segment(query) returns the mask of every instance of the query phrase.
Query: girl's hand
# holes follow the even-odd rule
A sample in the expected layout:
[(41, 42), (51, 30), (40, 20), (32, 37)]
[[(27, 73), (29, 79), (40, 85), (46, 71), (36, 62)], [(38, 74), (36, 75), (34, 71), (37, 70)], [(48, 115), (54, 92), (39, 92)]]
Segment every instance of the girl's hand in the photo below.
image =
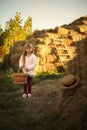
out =
[(24, 74), (27, 74), (27, 72), (24, 67), (22, 70)]
[(19, 70), (22, 70), (23, 67), (19, 67)]
[(30, 70), (26, 67), (25, 70), (27, 72)]
[(24, 66), (19, 66), (20, 71), (23, 67)]

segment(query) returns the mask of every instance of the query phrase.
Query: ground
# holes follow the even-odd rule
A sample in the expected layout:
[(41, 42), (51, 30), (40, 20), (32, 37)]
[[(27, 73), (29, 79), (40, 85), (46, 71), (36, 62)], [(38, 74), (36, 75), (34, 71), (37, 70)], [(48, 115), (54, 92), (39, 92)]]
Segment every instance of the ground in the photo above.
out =
[(1, 100), (0, 115), (0, 130), (61, 130), (61, 129), (63, 130), (62, 124), (61, 124), (58, 116), (56, 112), (56, 98), (60, 89), (60, 80), (58, 79), (51, 79), (47, 80), (42, 80), (38, 82), (32, 86), (32, 97), (28, 98), (22, 98), (22, 92), (23, 94), (22, 86), (18, 86), (18, 90), (16, 85), (16, 91), (10, 90), (10, 92), (7, 91), (3, 93), (1, 93), (1, 97), (0, 102)]

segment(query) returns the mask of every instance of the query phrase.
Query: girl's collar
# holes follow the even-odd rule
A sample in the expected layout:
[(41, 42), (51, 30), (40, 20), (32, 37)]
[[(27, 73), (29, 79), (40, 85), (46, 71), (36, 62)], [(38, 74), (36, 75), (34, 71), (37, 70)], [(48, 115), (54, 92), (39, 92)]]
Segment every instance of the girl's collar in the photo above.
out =
[(33, 54), (31, 53), (32, 54), (28, 54), (25, 56), (29, 57)]

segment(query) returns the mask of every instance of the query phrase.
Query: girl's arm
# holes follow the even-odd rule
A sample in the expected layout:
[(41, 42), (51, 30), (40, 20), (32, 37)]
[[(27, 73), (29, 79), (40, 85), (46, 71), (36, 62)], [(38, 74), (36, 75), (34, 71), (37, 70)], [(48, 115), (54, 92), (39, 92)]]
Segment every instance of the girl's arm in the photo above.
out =
[(26, 68), (25, 67), (26, 71), (28, 71), (34, 69), (36, 65), (36, 56), (33, 56), (32, 59), (32, 64), (30, 65)]

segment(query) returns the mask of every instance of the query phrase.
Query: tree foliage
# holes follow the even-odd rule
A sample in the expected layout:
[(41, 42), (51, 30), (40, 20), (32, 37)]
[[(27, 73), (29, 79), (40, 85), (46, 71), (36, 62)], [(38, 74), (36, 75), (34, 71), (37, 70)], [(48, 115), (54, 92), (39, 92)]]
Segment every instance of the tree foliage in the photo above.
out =
[(4, 45), (4, 39), (3, 41), (4, 37), (4, 33), (2, 28), (0, 24), (0, 46)]
[(32, 33), (32, 18), (30, 17), (28, 17), (24, 25), (23, 30), (25, 33), (25, 35), (31, 35)]
[(7, 54), (9, 54), (11, 46), (15, 45), (14, 44), (14, 42), (18, 41), (25, 40), (25, 39), (27, 35), (31, 35), (32, 33), (32, 18), (30, 17), (29, 16), (25, 22), (24, 26), (22, 28), (22, 22), (23, 20), (21, 18), (21, 14), (17, 12), (16, 11), (16, 16), (15, 14), (14, 18), (12, 18), (8, 21), (6, 22), (5, 31), (2, 30), (1, 25), (0, 28), (0, 45), (3, 46), (3, 51)]

